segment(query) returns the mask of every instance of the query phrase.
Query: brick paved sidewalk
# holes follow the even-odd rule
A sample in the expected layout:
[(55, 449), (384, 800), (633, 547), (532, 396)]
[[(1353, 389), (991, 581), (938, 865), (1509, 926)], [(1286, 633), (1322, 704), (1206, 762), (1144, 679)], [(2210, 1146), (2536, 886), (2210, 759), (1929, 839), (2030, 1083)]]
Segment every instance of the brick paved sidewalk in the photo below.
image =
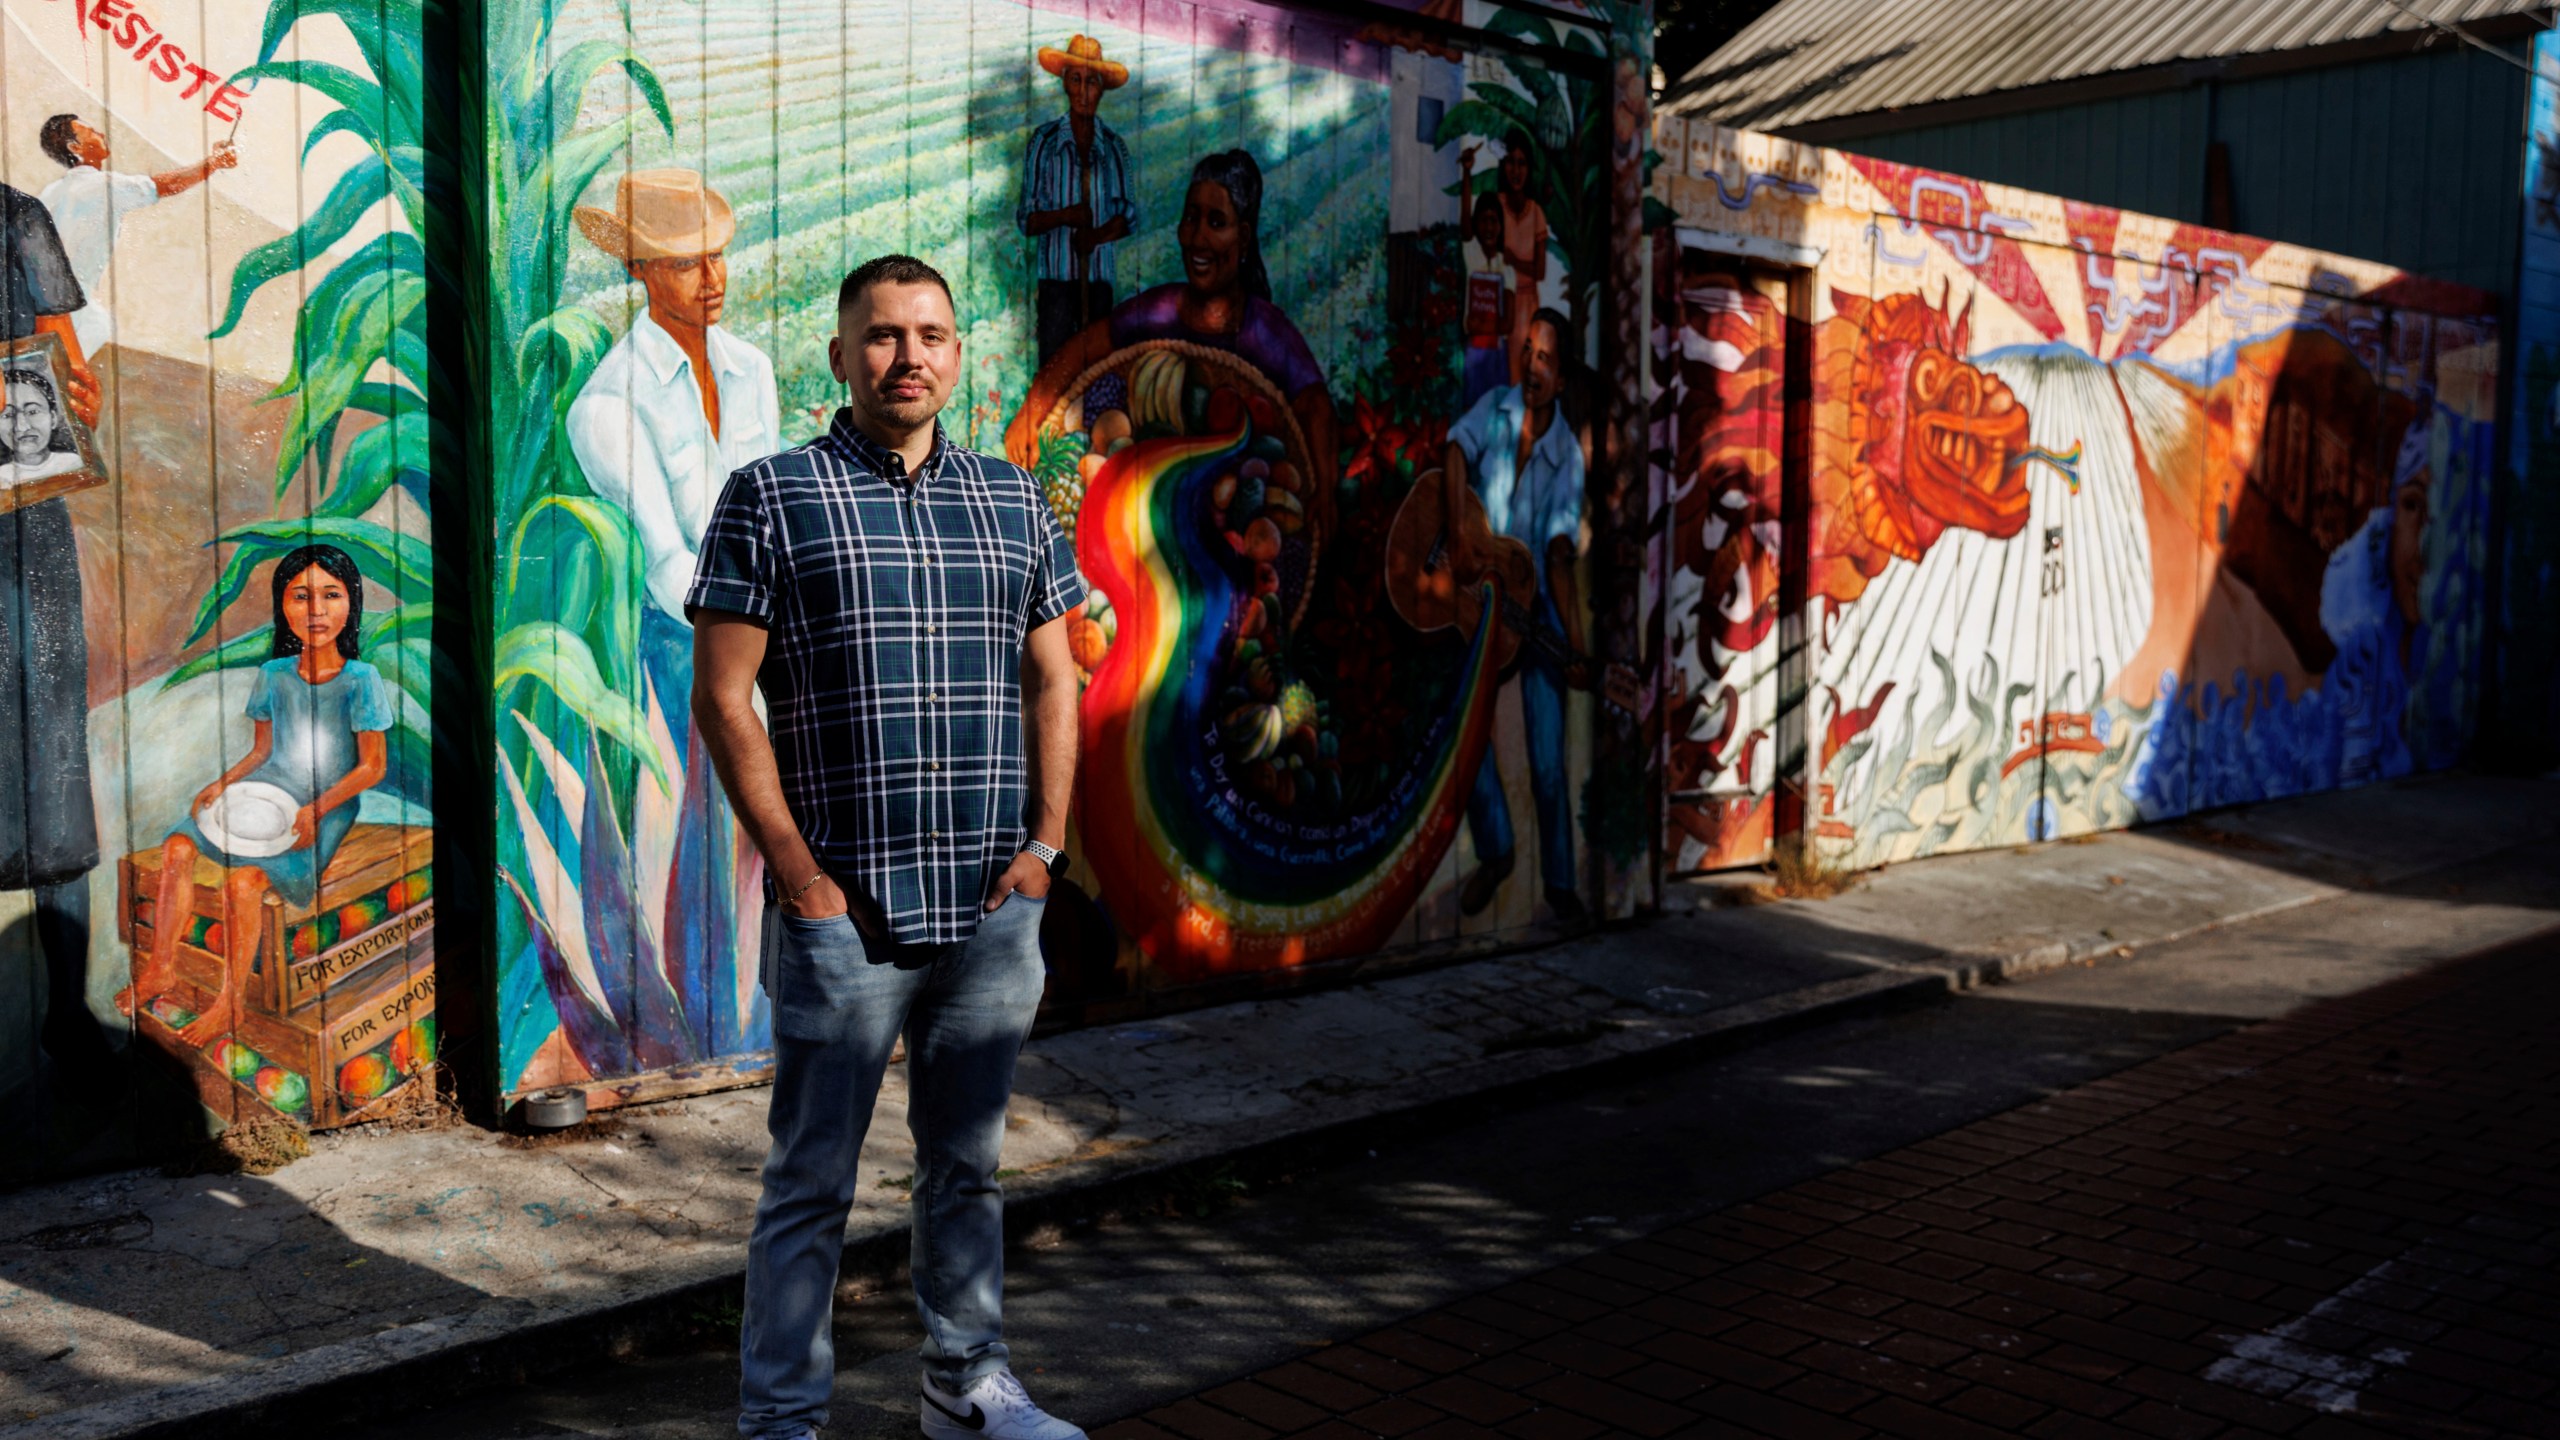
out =
[(2560, 1435), (2560, 1043), (2560, 935), (2549, 934), (2248, 1029), (1279, 1366), (1097, 1432), (1097, 1440), (1259, 1440), (1264, 1437), (1602, 1436), (1941, 1437), (2296, 1437)]

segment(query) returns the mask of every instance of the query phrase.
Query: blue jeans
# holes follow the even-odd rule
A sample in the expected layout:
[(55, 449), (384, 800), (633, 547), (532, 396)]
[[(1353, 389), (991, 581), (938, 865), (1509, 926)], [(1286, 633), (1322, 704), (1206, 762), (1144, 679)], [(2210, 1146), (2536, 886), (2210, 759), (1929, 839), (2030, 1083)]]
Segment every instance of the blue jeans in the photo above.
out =
[[(1541, 885), (1549, 888), (1578, 889), (1564, 748), (1563, 675), (1554, 665), (1533, 659), (1524, 661), (1518, 672), (1525, 744), (1537, 821)], [(1480, 864), (1512, 855), (1515, 846), (1513, 829), (1499, 768), (1490, 749), (1479, 767), (1467, 808), (1469, 832)]]
[(848, 918), (811, 921), (769, 908), (763, 982), (773, 1001), (776, 1067), (768, 1124), (772, 1140), (750, 1243), (741, 1342), (741, 1434), (776, 1438), (825, 1424), (834, 1375), (831, 1315), (848, 1212), (857, 1193), (863, 1140), (893, 1044), (903, 1031), (908, 1045), (910, 1127), (918, 1151), (911, 1199), (913, 1287), (924, 1328), (923, 1369), (936, 1384), (955, 1392), (1008, 1363), (1000, 1328), (1004, 1233), (1001, 1189), (995, 1179), (1016, 1063), (1044, 986), (1037, 934), (1045, 902), (1016, 894), (983, 920), (971, 940), (947, 944), (866, 944)]

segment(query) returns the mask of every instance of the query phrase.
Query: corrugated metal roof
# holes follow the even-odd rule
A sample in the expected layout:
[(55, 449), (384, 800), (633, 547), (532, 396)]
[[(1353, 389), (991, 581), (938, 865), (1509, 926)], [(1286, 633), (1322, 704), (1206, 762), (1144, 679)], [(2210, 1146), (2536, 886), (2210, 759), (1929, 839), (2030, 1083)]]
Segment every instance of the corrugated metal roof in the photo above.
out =
[(1674, 85), (1664, 109), (1743, 127), (1767, 130), (2165, 64), (2285, 51), (2406, 32), (2413, 40), (2430, 27), (2410, 11), (2455, 24), (2548, 9), (2549, 0), (2249, 0), (1783, 0)]

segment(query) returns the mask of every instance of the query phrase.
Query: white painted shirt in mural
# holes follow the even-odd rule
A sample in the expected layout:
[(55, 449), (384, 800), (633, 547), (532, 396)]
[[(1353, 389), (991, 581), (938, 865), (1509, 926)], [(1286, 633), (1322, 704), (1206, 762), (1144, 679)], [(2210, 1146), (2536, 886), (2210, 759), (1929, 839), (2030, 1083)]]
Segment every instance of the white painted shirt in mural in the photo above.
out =
[(1492, 529), (1527, 544), (1543, 569), (1546, 548), (1554, 539), (1573, 539), (1578, 535), (1585, 483), (1584, 463), (1578, 439), (1559, 411), (1532, 446), (1525, 465), (1521, 463), (1518, 444), (1527, 407), (1522, 387), (1508, 384), (1488, 391), (1451, 429), (1451, 440), (1461, 448)]
[(1559, 406), (1523, 461), (1519, 446), (1527, 405), (1522, 387), (1508, 384), (1487, 390), (1452, 428), (1449, 440), (1460, 448), (1491, 528), (1528, 546), (1540, 578), (1535, 614), (1543, 624), (1561, 631), (1562, 618), (1547, 578), (1547, 555), (1551, 542), (1578, 538), (1585, 483), (1585, 462), (1578, 440)]
[(704, 527), (731, 472), (783, 449), (773, 363), (761, 350), (717, 325), (706, 331), (706, 348), (720, 399), (722, 430), (715, 436), (705, 415), (691, 362), (672, 337), (644, 311), (599, 363), (568, 412), (567, 431), (573, 452), (592, 489), (628, 514), (642, 543), (648, 601), (681, 622)]
[(155, 204), (161, 197), (155, 180), (149, 175), (106, 172), (90, 166), (75, 167), (46, 187), (39, 197), (53, 219), (57, 233), (88, 303), (72, 314), (72, 322), (84, 354), (94, 354), (114, 337), (113, 318), (102, 286), (120, 224), (126, 215)]

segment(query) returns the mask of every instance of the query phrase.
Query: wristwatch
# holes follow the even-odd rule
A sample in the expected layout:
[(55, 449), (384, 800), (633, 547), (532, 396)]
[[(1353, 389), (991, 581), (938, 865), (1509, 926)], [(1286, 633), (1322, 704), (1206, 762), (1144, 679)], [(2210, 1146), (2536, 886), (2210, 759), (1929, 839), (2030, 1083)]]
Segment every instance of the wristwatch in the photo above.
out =
[(1058, 867), (1063, 855), (1063, 850), (1035, 839), (1027, 839), (1022, 846), (1023, 850), (1034, 855), (1054, 874)]

